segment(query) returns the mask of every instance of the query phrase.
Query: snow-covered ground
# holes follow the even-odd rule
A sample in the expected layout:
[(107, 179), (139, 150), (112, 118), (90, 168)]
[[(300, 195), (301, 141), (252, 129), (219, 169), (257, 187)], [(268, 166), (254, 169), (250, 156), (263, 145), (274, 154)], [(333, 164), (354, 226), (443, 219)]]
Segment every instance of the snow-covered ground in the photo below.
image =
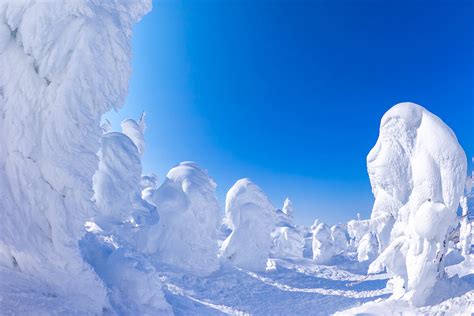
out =
[[(449, 267), (448, 274), (459, 273), (461, 280), (472, 286), (461, 287), (456, 297), (445, 300), (434, 306), (414, 308), (399, 300), (386, 300), (392, 292), (386, 288), (387, 276), (384, 274), (367, 277), (356, 272), (360, 268), (353, 262), (346, 262), (352, 269), (343, 269), (336, 266), (323, 266), (314, 264), (310, 259), (291, 260), (269, 259), (269, 269), (265, 272), (256, 273), (237, 268), (229, 264), (223, 264), (219, 270), (206, 277), (201, 277), (166, 271), (160, 271), (166, 300), (171, 304), (173, 312), (177, 315), (203, 314), (208, 315), (289, 315), (325, 315), (339, 312), (343, 314), (369, 313), (374, 314), (425, 313), (432, 314), (441, 313), (470, 315), (474, 310), (473, 267), (467, 267), (462, 263)], [(61, 314), (80, 313), (80, 307), (74, 305), (74, 301), (66, 301), (48, 293), (42, 284), (26, 278), (21, 274), (9, 269), (0, 268), (0, 303), (2, 314)]]

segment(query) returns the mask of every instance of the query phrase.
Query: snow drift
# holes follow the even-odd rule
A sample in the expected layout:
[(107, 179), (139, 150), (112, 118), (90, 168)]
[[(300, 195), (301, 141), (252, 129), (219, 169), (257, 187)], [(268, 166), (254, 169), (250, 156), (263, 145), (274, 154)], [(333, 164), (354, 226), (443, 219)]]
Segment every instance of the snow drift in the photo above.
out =
[(276, 223), (275, 209), (261, 189), (248, 179), (239, 179), (228, 192), (226, 198), (226, 213), (232, 233), (227, 238), (222, 245), (222, 255), (227, 258), (236, 266), (252, 271), (264, 271), (272, 243), (271, 235)]
[[(381, 121), (379, 139), (367, 158), (368, 171), (373, 193), (376, 199), (371, 220), (383, 218), (377, 226), (382, 227), (377, 233), (381, 242), (388, 244), (385, 249), (369, 268), (370, 273), (380, 272), (386, 267), (396, 281), (395, 295), (402, 295), (415, 305), (427, 304), (436, 282), (444, 276), (444, 256), (447, 250), (448, 236), (457, 224), (456, 212), (463, 192), (466, 174), (466, 157), (453, 132), (437, 117), (418, 105), (411, 103), (402, 103), (394, 106), (384, 115)], [(392, 227), (389, 232), (382, 232), (387, 228)]]

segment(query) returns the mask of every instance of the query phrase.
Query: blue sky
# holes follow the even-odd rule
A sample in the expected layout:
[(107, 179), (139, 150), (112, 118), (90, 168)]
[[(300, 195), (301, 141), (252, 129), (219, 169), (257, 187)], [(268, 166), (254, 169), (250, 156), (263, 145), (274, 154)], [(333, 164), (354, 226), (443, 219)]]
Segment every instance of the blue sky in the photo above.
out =
[(123, 118), (139, 116), (142, 111), (148, 112), (147, 147), (143, 162), (145, 172), (155, 172), (162, 180), (169, 169), (181, 161), (192, 160), (207, 169), (218, 185), (218, 196), (222, 204), (227, 190), (238, 178), (249, 177), (265, 191), (276, 206), (280, 206), (286, 196), (293, 200), (297, 221), (308, 225), (317, 217), (329, 223), (343, 222), (353, 218), (358, 211), (364, 218), (369, 216), (373, 201), (364, 158), (377, 140), (380, 117), (393, 105), (404, 100), (419, 103), (443, 119), (455, 132), (469, 157), (474, 154), (474, 2), (468, 1), (269, 1), (194, 1), (154, 1), (154, 10), (136, 26), (133, 39), (133, 70), (129, 96), (122, 111), (107, 115), (117, 130)]

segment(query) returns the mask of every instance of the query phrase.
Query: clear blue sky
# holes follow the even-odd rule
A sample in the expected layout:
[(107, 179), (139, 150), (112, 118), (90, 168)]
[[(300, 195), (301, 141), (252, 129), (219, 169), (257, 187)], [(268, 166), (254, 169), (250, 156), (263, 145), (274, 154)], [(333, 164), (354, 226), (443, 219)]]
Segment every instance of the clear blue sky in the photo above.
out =
[(293, 200), (297, 221), (308, 225), (317, 217), (329, 223), (343, 222), (355, 217), (357, 211), (364, 217), (369, 216), (373, 200), (366, 170), (365, 156), (376, 142), (380, 118), (386, 110), (398, 102), (411, 101), (421, 104), (442, 118), (454, 130), (469, 157), (474, 154), (474, 1), (295, 1), (194, 1), (155, 1), (153, 10), (135, 29), (133, 40), (133, 72), (128, 100), (122, 111), (107, 116), (117, 130), (122, 118), (139, 116), (142, 110), (148, 112), (147, 147), (144, 159), (144, 172), (156, 172), (162, 180), (169, 169), (180, 161), (193, 160), (209, 171), (218, 184), (218, 196), (222, 204), (227, 190), (238, 178), (249, 177), (265, 191), (276, 206), (280, 206), (287, 195)]

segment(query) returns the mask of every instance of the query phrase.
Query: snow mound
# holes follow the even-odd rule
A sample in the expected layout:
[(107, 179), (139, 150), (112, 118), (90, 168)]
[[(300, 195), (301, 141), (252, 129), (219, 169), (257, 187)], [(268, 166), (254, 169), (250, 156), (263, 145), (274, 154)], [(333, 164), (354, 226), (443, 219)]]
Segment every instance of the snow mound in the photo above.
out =
[(154, 191), (150, 191), (147, 200), (156, 206), (160, 218), (159, 227), (151, 237), (156, 243), (149, 246), (148, 252), (154, 255), (159, 262), (184, 271), (198, 275), (207, 275), (219, 269), (218, 254), (218, 247), (216, 233), (221, 219), (220, 210), (215, 193), (216, 185), (204, 170), (200, 169), (198, 165), (192, 162), (183, 162), (170, 170), (164, 182), (160, 188)]
[(222, 245), (222, 255), (227, 258), (236, 266), (252, 271), (264, 271), (272, 243), (271, 235), (276, 223), (275, 209), (267, 197), (260, 188), (248, 179), (239, 179), (228, 192), (226, 198), (226, 213), (232, 233), (227, 238)]
[(391, 108), (381, 119), (380, 134), (376, 144), (367, 157), (367, 166), (373, 193), (376, 199), (371, 221), (382, 218), (379, 225), (383, 229), (393, 226), (389, 231), (383, 232), (384, 237), (382, 241), (387, 244), (381, 255), (370, 265), (369, 273), (381, 272), (384, 268), (397, 279), (395, 293), (406, 292), (405, 296), (412, 304), (419, 306), (427, 303), (437, 280), (443, 278), (444, 264), (443, 258), (446, 253), (449, 235), (455, 228), (457, 224), (456, 212), (464, 189), (466, 174), (466, 157), (452, 130), (437, 117), (422, 107), (412, 103), (400, 103)]
[(100, 122), (102, 114), (122, 104), (126, 95), (130, 70), (130, 37), (133, 24), (150, 9), (150, 1), (81, 1), (14, 1), (0, 2), (0, 126), (0, 243), (0, 264), (17, 270), (42, 284), (57, 297), (76, 298), (77, 305), (85, 307), (84, 313), (99, 314), (107, 304), (105, 287), (92, 270), (81, 258), (77, 242), (84, 233), (83, 224), (96, 213), (92, 201), (92, 178), (98, 164), (97, 152), (101, 135)]

